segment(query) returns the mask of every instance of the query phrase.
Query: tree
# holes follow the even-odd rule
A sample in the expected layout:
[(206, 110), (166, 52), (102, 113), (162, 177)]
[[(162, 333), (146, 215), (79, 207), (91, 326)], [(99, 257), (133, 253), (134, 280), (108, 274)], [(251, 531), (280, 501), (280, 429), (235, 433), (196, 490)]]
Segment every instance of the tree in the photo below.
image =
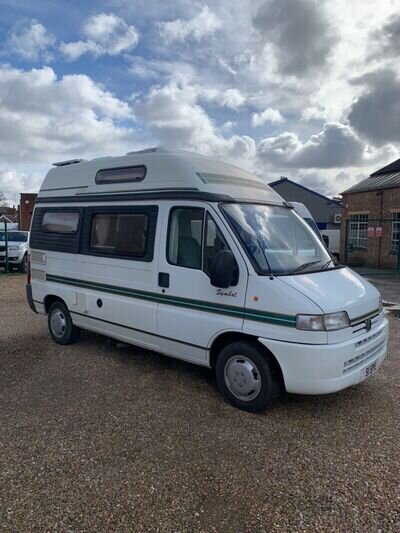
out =
[(0, 191), (0, 207), (6, 207), (8, 206), (8, 202), (3, 192)]

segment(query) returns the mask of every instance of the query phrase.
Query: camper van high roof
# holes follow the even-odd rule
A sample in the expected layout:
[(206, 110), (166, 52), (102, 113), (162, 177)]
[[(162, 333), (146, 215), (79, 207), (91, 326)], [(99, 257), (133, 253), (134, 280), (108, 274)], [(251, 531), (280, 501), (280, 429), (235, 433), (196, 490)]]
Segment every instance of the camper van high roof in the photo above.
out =
[(282, 198), (261, 179), (237, 167), (197, 154), (181, 150), (172, 150), (159, 147), (129, 153), (123, 156), (98, 158), (88, 161), (75, 159), (54, 164), (54, 168), (49, 171), (43, 183), (37, 201), (52, 201), (70, 199), (75, 201), (86, 196), (98, 195), (104, 197), (114, 194), (139, 193), (166, 194), (170, 197), (175, 196), (183, 198), (208, 198), (215, 200), (247, 200), (278, 205), (284, 205)]

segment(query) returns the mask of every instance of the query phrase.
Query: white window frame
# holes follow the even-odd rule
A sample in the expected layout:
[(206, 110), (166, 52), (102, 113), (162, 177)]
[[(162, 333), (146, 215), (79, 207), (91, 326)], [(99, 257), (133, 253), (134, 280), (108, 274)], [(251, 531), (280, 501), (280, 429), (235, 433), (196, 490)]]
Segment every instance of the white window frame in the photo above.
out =
[(392, 215), (391, 238), (391, 246), (390, 248), (392, 253), (398, 254), (400, 250), (400, 211), (398, 212), (393, 212)]
[(348, 243), (353, 245), (354, 248), (363, 249), (368, 249), (368, 214), (361, 213), (359, 214), (351, 214), (349, 221), (349, 228)]

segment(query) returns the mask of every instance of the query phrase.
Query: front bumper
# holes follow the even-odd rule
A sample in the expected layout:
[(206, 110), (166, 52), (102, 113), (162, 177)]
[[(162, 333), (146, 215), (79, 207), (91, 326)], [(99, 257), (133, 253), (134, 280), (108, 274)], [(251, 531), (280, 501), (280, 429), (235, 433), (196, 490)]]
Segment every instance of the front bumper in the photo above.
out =
[[(22, 252), (18, 251), (9, 251), (8, 258), (8, 263), (11, 265), (19, 265), (22, 261), (24, 257), (25, 253), (25, 251)], [(4, 252), (0, 252), (0, 267), (5, 267), (5, 254)]]
[(361, 382), (365, 377), (365, 368), (375, 362), (378, 369), (387, 354), (388, 331), (389, 331), (387, 318), (383, 318), (374, 328), (364, 334), (340, 343), (321, 345), (297, 344), (261, 338), (258, 340), (274, 354), (280, 365), (283, 375), (286, 389), (289, 393), (308, 394), (322, 394), (333, 393)]

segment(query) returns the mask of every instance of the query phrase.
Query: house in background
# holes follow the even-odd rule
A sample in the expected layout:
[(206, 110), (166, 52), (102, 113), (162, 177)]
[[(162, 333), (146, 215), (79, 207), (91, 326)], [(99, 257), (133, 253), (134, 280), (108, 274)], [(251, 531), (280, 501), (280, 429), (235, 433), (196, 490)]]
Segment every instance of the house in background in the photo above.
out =
[(342, 205), (339, 200), (329, 198), (286, 177), (282, 177), (279, 179), (268, 184), (287, 201), (299, 202), (305, 205), (311, 213), (320, 230), (339, 230), (341, 221)]
[(33, 193), (20, 193), (19, 220), (19, 229), (25, 231), (29, 231), (30, 229), (31, 221), (37, 194)]
[(390, 164), (378, 170), (365, 179), (343, 192), (343, 212), (341, 230), (341, 256), (346, 260), (348, 264), (390, 268), (400, 268), (400, 158)]
[(7, 206), (0, 206), (0, 216), (1, 218), (3, 216), (7, 218), (7, 222), (13, 224), (18, 222), (18, 211), (15, 207), (15, 206), (11, 207)]

